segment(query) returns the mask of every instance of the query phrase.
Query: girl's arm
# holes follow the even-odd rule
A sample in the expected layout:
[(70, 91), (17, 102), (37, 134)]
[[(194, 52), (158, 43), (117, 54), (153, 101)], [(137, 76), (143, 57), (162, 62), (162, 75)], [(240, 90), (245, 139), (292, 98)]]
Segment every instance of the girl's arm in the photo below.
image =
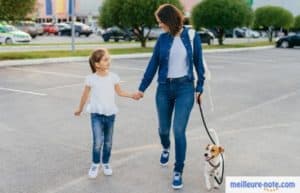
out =
[(125, 91), (122, 90), (120, 86), (120, 84), (115, 84), (115, 90), (118, 95), (118, 96), (131, 98), (135, 99), (135, 95), (133, 93), (129, 93)]
[(85, 104), (88, 99), (91, 88), (92, 87), (86, 86), (85, 85), (83, 93), (81, 97), (79, 108), (76, 110), (74, 114), (77, 116), (79, 116), (81, 113)]

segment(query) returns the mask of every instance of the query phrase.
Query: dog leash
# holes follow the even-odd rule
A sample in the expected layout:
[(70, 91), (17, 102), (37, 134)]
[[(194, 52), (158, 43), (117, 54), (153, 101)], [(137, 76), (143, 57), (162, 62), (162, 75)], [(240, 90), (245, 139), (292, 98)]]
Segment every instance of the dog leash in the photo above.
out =
[[(201, 105), (200, 96), (200, 94), (197, 99), (197, 102), (199, 106), (201, 116), (203, 124), (205, 128), (207, 134), (213, 144), (216, 145), (216, 143), (212, 136), (211, 135), (207, 126), (204, 115), (203, 110)], [(224, 159), (222, 153), (220, 153), (222, 161), (222, 171), (220, 179), (217, 178), (217, 176), (214, 176), (215, 181), (220, 185), (222, 184), (224, 175)]]

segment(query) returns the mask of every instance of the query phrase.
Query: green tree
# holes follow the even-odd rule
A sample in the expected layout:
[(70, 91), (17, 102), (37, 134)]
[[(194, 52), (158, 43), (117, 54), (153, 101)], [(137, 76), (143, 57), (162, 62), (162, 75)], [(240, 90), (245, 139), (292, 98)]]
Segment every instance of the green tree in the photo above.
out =
[(294, 25), (294, 29), (296, 30), (300, 30), (300, 15), (299, 15), (295, 17), (294, 22), (295, 20)]
[(105, 28), (115, 26), (122, 28), (132, 28), (134, 32), (137, 36), (140, 41), (142, 47), (146, 47), (146, 42), (148, 38), (150, 31), (146, 34), (144, 34), (145, 27), (150, 29), (157, 25), (154, 15), (155, 10), (162, 4), (167, 3), (173, 4), (182, 10), (182, 6), (178, 0), (105, 0), (102, 7), (100, 9), (100, 15), (98, 20), (100, 25)]
[(202, 27), (213, 28), (217, 29), (218, 35), (219, 44), (222, 45), (223, 43), (224, 33), (225, 29), (231, 29), (235, 27), (242, 26), (248, 26), (252, 23), (253, 17), (253, 12), (251, 8), (245, 0), (204, 0), (198, 4), (193, 8), (191, 17), (192, 21), (194, 27), (198, 30)]
[(28, 14), (32, 12), (35, 6), (36, 0), (0, 0), (0, 20), (5, 21), (12, 21), (21, 20), (25, 19)]
[(287, 10), (281, 7), (275, 6), (265, 6), (263, 7), (257, 8), (255, 11), (255, 15), (254, 26), (256, 27), (260, 27), (267, 28), (269, 31), (269, 41), (272, 42), (273, 33), (273, 29), (276, 28), (283, 28), (288, 29), (293, 26), (294, 20), (294, 18), (292, 14)]

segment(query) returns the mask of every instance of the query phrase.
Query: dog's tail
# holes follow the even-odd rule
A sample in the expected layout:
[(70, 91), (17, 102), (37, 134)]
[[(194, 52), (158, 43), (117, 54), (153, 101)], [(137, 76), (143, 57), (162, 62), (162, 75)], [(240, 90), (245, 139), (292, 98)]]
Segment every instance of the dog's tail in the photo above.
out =
[(219, 138), (215, 130), (213, 129), (209, 129), (209, 132), (214, 135), (212, 136), (216, 144), (216, 145), (220, 145)]

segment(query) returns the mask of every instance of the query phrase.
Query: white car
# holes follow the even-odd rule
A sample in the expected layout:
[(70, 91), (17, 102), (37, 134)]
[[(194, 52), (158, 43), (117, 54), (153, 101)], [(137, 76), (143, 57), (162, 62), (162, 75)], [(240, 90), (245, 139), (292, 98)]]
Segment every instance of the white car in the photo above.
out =
[(27, 33), (19, 30), (13, 26), (9, 25), (1, 25), (0, 23), (0, 43), (5, 44), (12, 44), (24, 42), (29, 42), (32, 40), (31, 36)]

